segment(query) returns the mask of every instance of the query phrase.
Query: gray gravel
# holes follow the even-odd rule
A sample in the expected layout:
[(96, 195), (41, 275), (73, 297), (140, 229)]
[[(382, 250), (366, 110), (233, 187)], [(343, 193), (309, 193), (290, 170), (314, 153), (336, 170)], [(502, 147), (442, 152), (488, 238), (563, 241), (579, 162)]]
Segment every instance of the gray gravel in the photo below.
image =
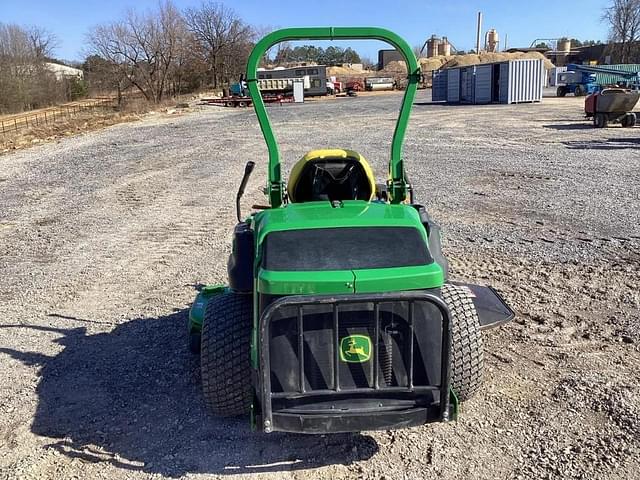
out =
[[(0, 474), (0, 478), (172, 478), (201, 475), (276, 478), (547, 478), (603, 479), (636, 478), (640, 465), (640, 211), (640, 128), (594, 130), (580, 117), (581, 99), (546, 99), (539, 105), (499, 106), (442, 106), (427, 103), (428, 92), (419, 93), (404, 152), (417, 197), (444, 227), (444, 248), (456, 279), (495, 285), (518, 311), (517, 321), (486, 335), (488, 374), (481, 394), (465, 405), (459, 422), (398, 431), (315, 437), (251, 433), (246, 420), (223, 420), (207, 416), (199, 391), (198, 362), (186, 351), (186, 312), (197, 284), (224, 282), (234, 211), (235, 190), (247, 159), (259, 162), (244, 204), (262, 203), (266, 152), (253, 111), (206, 107), (182, 116), (153, 115), (135, 124), (124, 124), (0, 157)], [(270, 108), (288, 167), (309, 149), (336, 145), (356, 149), (371, 161), (380, 179), (384, 176), (399, 95), (390, 94)]]

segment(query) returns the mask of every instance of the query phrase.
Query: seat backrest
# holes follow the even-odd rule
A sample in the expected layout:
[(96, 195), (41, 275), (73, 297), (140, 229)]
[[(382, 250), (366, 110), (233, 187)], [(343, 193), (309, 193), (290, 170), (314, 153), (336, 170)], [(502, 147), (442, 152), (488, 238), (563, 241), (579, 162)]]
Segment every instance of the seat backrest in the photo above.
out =
[(371, 201), (375, 194), (375, 180), (370, 167), (364, 158), (356, 152), (345, 150), (319, 150), (310, 152), (295, 165), (289, 178), (288, 191), (290, 200), (297, 203), (313, 201), (358, 200)]

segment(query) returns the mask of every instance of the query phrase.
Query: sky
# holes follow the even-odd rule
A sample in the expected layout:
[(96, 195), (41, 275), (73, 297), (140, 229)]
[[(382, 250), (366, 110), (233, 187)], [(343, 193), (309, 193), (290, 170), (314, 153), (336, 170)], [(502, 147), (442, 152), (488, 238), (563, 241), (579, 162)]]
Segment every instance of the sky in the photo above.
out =
[[(602, 11), (612, 0), (550, 1), (525, 2), (513, 0), (495, 0), (488, 2), (449, 0), (430, 1), (388, 0), (351, 0), (347, 2), (284, 0), (280, 1), (248, 0), (221, 0), (228, 6), (234, 9), (246, 23), (265, 28), (276, 28), (298, 26), (378, 26), (390, 29), (406, 39), (410, 45), (422, 45), (430, 35), (447, 36), (456, 49), (467, 50), (475, 47), (477, 12), (483, 11), (483, 32), (493, 27), (498, 31), (502, 47), (506, 34), (509, 47), (527, 47), (537, 38), (573, 37), (582, 40), (606, 40), (608, 27), (601, 21)], [(158, 0), (29, 0), (0, 0), (0, 22), (41, 26), (53, 32), (60, 39), (55, 57), (67, 60), (82, 60), (86, 51), (83, 46), (87, 32), (92, 26), (118, 19), (129, 9), (145, 10), (157, 6)], [(388, 48), (381, 42), (354, 41), (347, 43), (333, 43), (340, 46), (350, 46), (363, 55), (377, 61), (377, 49)], [(179, 8), (197, 6), (202, 0), (173, 0)], [(329, 43), (317, 43), (325, 47)]]

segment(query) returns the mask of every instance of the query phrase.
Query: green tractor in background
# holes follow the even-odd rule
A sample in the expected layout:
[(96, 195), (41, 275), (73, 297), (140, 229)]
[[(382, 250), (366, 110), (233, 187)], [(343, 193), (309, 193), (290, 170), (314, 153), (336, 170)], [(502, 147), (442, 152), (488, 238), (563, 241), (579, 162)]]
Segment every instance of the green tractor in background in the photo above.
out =
[[(229, 286), (206, 286), (199, 293), (190, 311), (189, 330), (191, 349), (201, 355), (202, 386), (206, 403), (216, 415), (233, 416), (250, 413), (254, 427), (267, 432), (331, 433), (406, 427), (456, 418), (458, 402), (467, 399), (479, 389), (483, 372), (482, 330), (513, 319), (513, 312), (492, 288), (448, 282), (448, 265), (441, 251), (439, 229), (422, 206), (414, 202), (402, 160), (402, 144), (420, 76), (420, 69), (409, 45), (395, 33), (379, 28), (357, 27), (285, 28), (267, 35), (253, 49), (247, 65), (247, 84), (269, 152), (267, 192), (271, 207), (242, 218), (239, 203), (255, 163), (248, 162), (237, 197), (238, 222), (233, 234), (233, 248), (228, 264)], [(284, 40), (375, 39), (388, 42), (404, 55), (409, 76), (392, 142), (388, 181), (379, 187), (366, 160), (355, 151), (339, 149), (309, 151), (293, 168), (286, 188), (282, 177), (279, 150), (256, 82), (258, 62), (269, 48)]]

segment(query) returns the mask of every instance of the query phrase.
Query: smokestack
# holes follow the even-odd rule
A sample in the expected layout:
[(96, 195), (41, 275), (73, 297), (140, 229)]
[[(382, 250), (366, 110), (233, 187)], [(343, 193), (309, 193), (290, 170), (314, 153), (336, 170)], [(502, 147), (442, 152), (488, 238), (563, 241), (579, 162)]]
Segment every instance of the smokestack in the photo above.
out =
[(504, 40), (503, 51), (506, 51), (508, 47), (507, 43), (508, 37), (508, 36), (505, 32)]
[(480, 52), (481, 37), (482, 21), (482, 12), (478, 12), (477, 29), (476, 53), (479, 54)]

